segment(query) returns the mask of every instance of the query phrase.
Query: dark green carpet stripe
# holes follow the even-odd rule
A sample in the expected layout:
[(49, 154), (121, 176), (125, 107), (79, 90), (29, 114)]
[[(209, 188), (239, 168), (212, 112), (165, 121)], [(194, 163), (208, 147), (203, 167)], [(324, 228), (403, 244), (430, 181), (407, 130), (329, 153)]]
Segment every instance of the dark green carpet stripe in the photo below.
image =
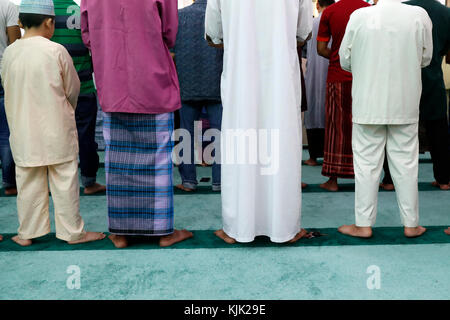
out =
[[(428, 158), (422, 158), (424, 159), (419, 159), (419, 163), (424, 164), (428, 164), (432, 163), (432, 160)], [(105, 166), (104, 162), (100, 162), (102, 163), (99, 163), (99, 167), (101, 168), (105, 168)], [(322, 165), (323, 163), (323, 161), (321, 160), (319, 160), (317, 161), (319, 165)], [(201, 165), (197, 165), (197, 167), (201, 167)], [(304, 162), (303, 160), (303, 165), (305, 165)], [(1, 169), (1, 165), (0, 163), (0, 167)]]
[[(80, 196), (85, 197), (103, 196), (106, 196), (106, 192), (99, 193), (92, 195), (85, 195), (84, 192), (84, 188), (80, 188)], [(5, 191), (2, 187), (0, 190), (0, 198), (4, 197), (8, 198), (12, 198), (17, 196), (7, 196), (5, 195)]]
[[(306, 247), (339, 246), (388, 245), (415, 245), (446, 244), (450, 243), (450, 237), (444, 233), (445, 226), (428, 227), (426, 234), (420, 238), (410, 239), (403, 236), (403, 227), (382, 227), (374, 229), (374, 236), (370, 239), (362, 239), (345, 236), (337, 232), (337, 229), (318, 229), (309, 231), (318, 231), (325, 235), (318, 238), (302, 240), (295, 244), (277, 244), (270, 242), (268, 238), (264, 237), (258, 237), (253, 243), (229, 245), (224, 242), (215, 236), (211, 230), (201, 230), (193, 231), (195, 237), (186, 241), (175, 245), (169, 248), (159, 248), (157, 239), (150, 239), (136, 238), (126, 250), (151, 249), (165, 250), (178, 249), (213, 249), (236, 248), (250, 248), (255, 247), (259, 248), (270, 247)], [(33, 245), (28, 247), (20, 247), (11, 240), (12, 234), (4, 234), (4, 242), (0, 242), (0, 252), (21, 251), (66, 251), (89, 250), (117, 250), (108, 239), (101, 241), (91, 243), (76, 245), (70, 245), (55, 238), (54, 233), (35, 240)]]
[[(420, 158), (419, 161), (420, 164), (432, 164), (432, 159), (430, 158)], [(322, 165), (323, 164), (323, 160), (319, 160), (317, 161), (318, 165)], [(302, 161), (302, 164), (306, 166), (305, 161)]]
[[(186, 192), (181, 190), (177, 188), (174, 188), (174, 195), (191, 195), (214, 194), (220, 194), (220, 192), (216, 192), (212, 190), (211, 186), (198, 186), (196, 190), (192, 192)], [(324, 193), (329, 191), (322, 189), (319, 184), (310, 184), (307, 188), (303, 190), (303, 193)], [(428, 191), (445, 192), (449, 191), (443, 191), (433, 186), (428, 182), (419, 182), (419, 191)], [(350, 183), (340, 185), (340, 192), (355, 192), (355, 184)], [(105, 196), (106, 194), (105, 192), (92, 195), (84, 195), (84, 188), (80, 188), (80, 195), (83, 197), (92, 197)], [(16, 197), (14, 196), (6, 196), (4, 193), (4, 189), (0, 189), (0, 197)], [(380, 192), (392, 192), (390, 191), (386, 191), (380, 188)]]
[[(192, 192), (186, 192), (176, 188), (173, 193), (177, 195), (202, 194), (220, 194), (217, 192), (213, 192), (211, 186), (199, 186), (196, 191)], [(324, 193), (324, 192), (328, 193), (329, 191), (320, 188), (320, 184), (309, 184), (307, 188), (303, 190), (303, 193)], [(419, 191), (433, 191), (448, 192), (446, 191), (442, 191), (436, 187), (432, 186), (430, 182), (419, 182)], [(351, 183), (346, 183), (344, 184), (339, 184), (340, 192), (355, 192), (355, 184)], [(380, 188), (380, 192), (392, 192), (390, 191), (386, 191)]]
[[(422, 164), (431, 164), (432, 162), (432, 160), (430, 159), (424, 158), (426, 159), (419, 159), (419, 163)], [(105, 164), (104, 163), (100, 163), (99, 166), (101, 168), (105, 168)], [(322, 165), (323, 163), (323, 161), (321, 160), (319, 160), (317, 161), (319, 165)], [(306, 166), (303, 160), (302, 164)], [(202, 167), (201, 165), (197, 165), (197, 167)]]

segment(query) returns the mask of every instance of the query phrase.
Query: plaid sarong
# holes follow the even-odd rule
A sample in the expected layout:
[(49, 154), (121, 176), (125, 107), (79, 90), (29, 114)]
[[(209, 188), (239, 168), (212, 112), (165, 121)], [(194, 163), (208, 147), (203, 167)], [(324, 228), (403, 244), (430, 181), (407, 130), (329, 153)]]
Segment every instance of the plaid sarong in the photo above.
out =
[(329, 177), (344, 178), (354, 178), (352, 140), (352, 81), (345, 82), (331, 82), (327, 83), (326, 103), (325, 137), (324, 160), (322, 170), (322, 175)]
[(173, 113), (160, 114), (156, 115), (117, 113), (104, 113), (104, 135), (106, 147), (105, 167), (106, 172), (109, 231), (114, 234), (121, 235), (159, 236), (173, 233), (174, 210), (173, 205), (172, 157), (173, 143), (171, 137), (174, 125)]

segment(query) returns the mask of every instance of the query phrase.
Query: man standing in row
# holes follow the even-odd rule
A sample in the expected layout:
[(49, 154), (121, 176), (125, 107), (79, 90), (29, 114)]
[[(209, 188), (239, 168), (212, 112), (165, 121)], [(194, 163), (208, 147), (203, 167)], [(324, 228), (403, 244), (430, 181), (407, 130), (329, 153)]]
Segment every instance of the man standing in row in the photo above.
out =
[(174, 230), (174, 219), (172, 161), (174, 121), (173, 112), (181, 107), (179, 85), (175, 66), (168, 48), (174, 47), (178, 26), (178, 4), (176, 0), (82, 0), (81, 5), (81, 25), (83, 40), (86, 46), (92, 50), (94, 68), (101, 107), (104, 112), (104, 133), (106, 146), (105, 165), (107, 184), (107, 196), (110, 239), (118, 249), (127, 247), (131, 236), (158, 237), (160, 246), (165, 247), (192, 237), (192, 233), (185, 230)]
[[(449, 119), (449, 125), (448, 136), (449, 142), (448, 149), (450, 153), (450, 117)], [(446, 57), (446, 63), (449, 64), (450, 64), (450, 48), (449, 50)], [(450, 235), (450, 227), (446, 229), (445, 232), (448, 235)], [(448, 109), (450, 112), (450, 101), (449, 103)]]
[(433, 166), (434, 176), (436, 180), (432, 184), (442, 190), (450, 190), (450, 153), (448, 149), (448, 129), (447, 106), (447, 99), (442, 66), (443, 59), (450, 47), (450, 9), (437, 1), (421, 0), (412, 0), (404, 3), (412, 5), (419, 6), (426, 10), (433, 24), (433, 57), (430, 65), (422, 70), (422, 82), (423, 88), (420, 106), (420, 117), (424, 124), (430, 146), (430, 150)]
[[(312, 0), (209, 0), (206, 15), (206, 38), (214, 45), (224, 44), (225, 51), (222, 81), (222, 100), (224, 107), (222, 127), (222, 205), (223, 229), (215, 233), (227, 243), (252, 242), (256, 236), (267, 236), (274, 242), (295, 242), (308, 234), (300, 227), (301, 217), (301, 159), (302, 155), (301, 100), (301, 86), (300, 65), (296, 48), (299, 42), (302, 46), (309, 37), (312, 30)], [(268, 150), (272, 151), (270, 160), (265, 156)]]
[(318, 0), (316, 5), (320, 16), (313, 19), (313, 26), (312, 37), (307, 43), (307, 65), (305, 77), (306, 87), (306, 96), (308, 104), (308, 109), (305, 113), (305, 123), (308, 142), (308, 148), (310, 156), (309, 160), (304, 163), (311, 166), (318, 166), (317, 159), (323, 157), (324, 150), (325, 116), (325, 108), (326, 88), (329, 60), (318, 55), (317, 50), (317, 36), (322, 12), (329, 6), (336, 2), (333, 0)]
[[(2, 166), (3, 187), (6, 195), (16, 195), (17, 193), (15, 173), (15, 165), (11, 151), (9, 137), (10, 139), (10, 133), (5, 111), (4, 100), (4, 89), (0, 83), (0, 159)], [(18, 25), (19, 15), (17, 6), (8, 0), (0, 0), (0, 62), (1, 62), (4, 50), (22, 36)]]
[[(341, 69), (339, 61), (339, 50), (344, 33), (351, 14), (358, 9), (369, 6), (364, 0), (342, 0), (324, 10), (321, 19), (317, 39), (317, 48), (318, 54), (330, 60), (327, 79), (326, 106), (324, 161), (322, 171), (322, 175), (329, 177), (328, 181), (320, 186), (329, 191), (338, 191), (338, 178), (345, 178), (350, 179), (354, 178), (353, 157), (351, 141), (352, 131), (352, 122), (351, 118), (352, 110), (352, 98), (351, 94), (352, 86), (352, 74)], [(330, 40), (332, 40), (331, 49), (327, 47)]]
[(418, 131), (420, 95), (422, 90), (421, 81), (421, 69), (429, 65), (433, 54), (432, 31), (432, 22), (423, 8), (402, 4), (400, 0), (380, 0), (376, 6), (358, 10), (351, 15), (339, 52), (342, 69), (353, 73), (353, 147), (356, 185), (355, 202), (356, 225), (339, 227), (340, 232), (347, 235), (366, 238), (371, 237), (377, 214), (377, 200), (380, 177), (386, 151), (396, 191), (405, 237), (418, 237), (426, 231), (419, 223), (418, 183), (419, 150)]
[[(189, 162), (179, 164), (179, 170), (182, 182), (177, 188), (189, 192), (194, 191), (198, 184), (195, 159), (195, 134), (194, 125), (200, 118), (203, 108), (206, 109), (211, 129), (221, 130), (222, 111), (220, 83), (223, 66), (223, 49), (216, 49), (209, 46), (204, 40), (205, 28), (205, 16), (207, 0), (196, 0), (193, 4), (179, 11), (179, 26), (176, 43), (174, 50), (180, 86), (182, 105), (180, 112), (180, 127), (190, 132), (190, 150), (184, 150), (184, 155)], [(212, 163), (212, 190), (217, 192), (221, 190), (221, 180), (220, 161), (218, 159)], [(219, 156), (220, 141), (214, 141)], [(210, 159), (202, 159), (206, 162)], [(185, 156), (190, 153), (190, 157)]]
[(81, 82), (81, 88), (77, 106), (75, 113), (77, 127), (79, 146), (79, 157), (81, 173), (81, 181), (84, 187), (84, 194), (93, 194), (106, 191), (106, 187), (97, 183), (96, 178), (99, 167), (99, 157), (97, 151), (98, 146), (95, 140), (95, 130), (98, 106), (95, 85), (94, 87), (92, 60), (89, 51), (83, 43), (81, 35), (80, 18), (80, 7), (72, 0), (53, 0), (55, 9), (55, 34), (51, 40), (61, 44), (65, 47), (71, 56)]

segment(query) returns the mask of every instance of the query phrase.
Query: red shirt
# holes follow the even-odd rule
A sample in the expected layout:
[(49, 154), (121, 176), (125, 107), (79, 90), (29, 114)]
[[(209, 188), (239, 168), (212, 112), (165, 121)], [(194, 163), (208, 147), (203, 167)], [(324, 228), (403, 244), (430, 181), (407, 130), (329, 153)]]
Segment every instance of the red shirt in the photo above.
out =
[(351, 14), (357, 9), (370, 6), (370, 5), (362, 0), (342, 0), (324, 9), (322, 14), (318, 32), (317, 41), (327, 42), (332, 40), (331, 53), (328, 74), (327, 82), (335, 82), (352, 81), (352, 74), (343, 70), (340, 65), (339, 49)]

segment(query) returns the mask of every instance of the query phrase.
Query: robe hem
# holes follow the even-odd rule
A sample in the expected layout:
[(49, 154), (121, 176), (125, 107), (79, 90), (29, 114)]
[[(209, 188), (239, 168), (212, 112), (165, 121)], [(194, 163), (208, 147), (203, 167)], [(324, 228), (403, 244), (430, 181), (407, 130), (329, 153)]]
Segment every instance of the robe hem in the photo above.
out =
[(260, 234), (259, 232), (254, 234), (253, 238), (242, 238), (233, 236), (233, 232), (227, 232), (227, 231), (224, 227), (224, 232), (230, 237), (236, 240), (237, 242), (242, 243), (250, 243), (254, 241), (256, 237), (261, 236), (265, 236), (270, 238), (271, 242), (278, 243), (285, 243), (293, 239), (302, 229), (303, 228), (299, 228), (299, 230), (292, 235), (289, 236), (285, 238), (282, 238), (274, 237), (262, 232)]

